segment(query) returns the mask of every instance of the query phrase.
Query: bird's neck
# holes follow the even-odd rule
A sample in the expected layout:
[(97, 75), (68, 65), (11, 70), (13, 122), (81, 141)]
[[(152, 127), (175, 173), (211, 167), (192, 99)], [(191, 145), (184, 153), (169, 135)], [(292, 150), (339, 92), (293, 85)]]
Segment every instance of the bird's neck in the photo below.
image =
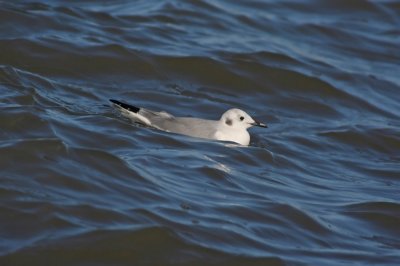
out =
[(247, 130), (243, 128), (232, 127), (230, 126), (226, 126), (224, 127), (223, 128), (223, 132), (225, 136), (225, 139), (221, 139), (221, 140), (232, 141), (238, 143), (242, 145), (248, 145), (250, 141), (250, 136)]

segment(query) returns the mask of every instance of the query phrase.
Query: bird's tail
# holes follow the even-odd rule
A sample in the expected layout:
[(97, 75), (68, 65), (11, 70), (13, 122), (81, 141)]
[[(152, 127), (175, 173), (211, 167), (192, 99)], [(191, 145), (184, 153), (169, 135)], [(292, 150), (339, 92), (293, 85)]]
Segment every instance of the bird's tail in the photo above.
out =
[(119, 100), (110, 99), (111, 102), (120, 110), (122, 115), (130, 119), (135, 122), (150, 126), (151, 126), (151, 124), (150, 120), (143, 115), (143, 111), (139, 113), (140, 110), (145, 111), (145, 109), (142, 110), (141, 108), (131, 105), (118, 101)]
[(120, 107), (127, 110), (131, 112), (138, 113), (140, 110), (141, 109), (132, 105), (127, 104), (119, 101), (118, 100), (110, 99), (111, 102), (119, 107)]

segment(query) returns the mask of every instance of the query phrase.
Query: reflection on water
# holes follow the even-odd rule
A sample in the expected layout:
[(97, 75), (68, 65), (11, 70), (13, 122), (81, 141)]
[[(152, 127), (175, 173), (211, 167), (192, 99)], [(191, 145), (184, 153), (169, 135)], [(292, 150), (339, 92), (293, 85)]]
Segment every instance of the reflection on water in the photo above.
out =
[[(0, 4), (0, 108), (0, 170), (0, 265), (72, 265), (138, 265), (220, 265), (396, 265), (400, 263), (399, 248), (400, 201), (399, 194), (400, 159), (398, 45), (400, 8), (397, 1), (272, 2), (268, 1), (124, 1), (101, 3), (86, 1), (5, 2)], [(249, 147), (228, 143), (198, 139), (153, 130), (133, 124), (118, 115), (108, 103), (109, 98), (119, 99), (154, 110), (167, 110), (176, 115), (218, 119), (222, 112), (234, 106), (244, 110), (270, 125), (268, 129), (250, 128), (251, 142)]]

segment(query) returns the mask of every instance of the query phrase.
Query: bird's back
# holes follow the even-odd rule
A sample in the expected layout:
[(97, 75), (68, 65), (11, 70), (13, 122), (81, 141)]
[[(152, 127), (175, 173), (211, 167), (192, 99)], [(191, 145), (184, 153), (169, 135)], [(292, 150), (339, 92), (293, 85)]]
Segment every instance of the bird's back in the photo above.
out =
[(215, 134), (217, 129), (218, 121), (207, 120), (203, 119), (187, 117), (173, 117), (173, 116), (166, 119), (161, 117), (154, 117), (153, 122), (154, 125), (159, 128), (167, 131), (201, 138), (213, 138)]

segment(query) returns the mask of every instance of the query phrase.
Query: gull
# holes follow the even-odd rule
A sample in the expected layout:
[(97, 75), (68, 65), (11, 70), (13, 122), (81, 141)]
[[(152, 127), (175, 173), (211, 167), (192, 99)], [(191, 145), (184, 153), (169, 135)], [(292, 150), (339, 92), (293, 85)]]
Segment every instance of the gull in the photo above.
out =
[(165, 131), (199, 138), (223, 141), (228, 141), (247, 146), (250, 142), (250, 136), (247, 129), (253, 126), (256, 126), (266, 128), (267, 125), (259, 122), (250, 117), (246, 112), (236, 108), (230, 109), (223, 114), (219, 120), (208, 120), (199, 118), (187, 117), (176, 117), (164, 111), (158, 112), (149, 110), (144, 108), (140, 108), (114, 99), (110, 99), (114, 106), (119, 109), (119, 110), (123, 116), (129, 118), (131, 121), (145, 125), (149, 127)]

